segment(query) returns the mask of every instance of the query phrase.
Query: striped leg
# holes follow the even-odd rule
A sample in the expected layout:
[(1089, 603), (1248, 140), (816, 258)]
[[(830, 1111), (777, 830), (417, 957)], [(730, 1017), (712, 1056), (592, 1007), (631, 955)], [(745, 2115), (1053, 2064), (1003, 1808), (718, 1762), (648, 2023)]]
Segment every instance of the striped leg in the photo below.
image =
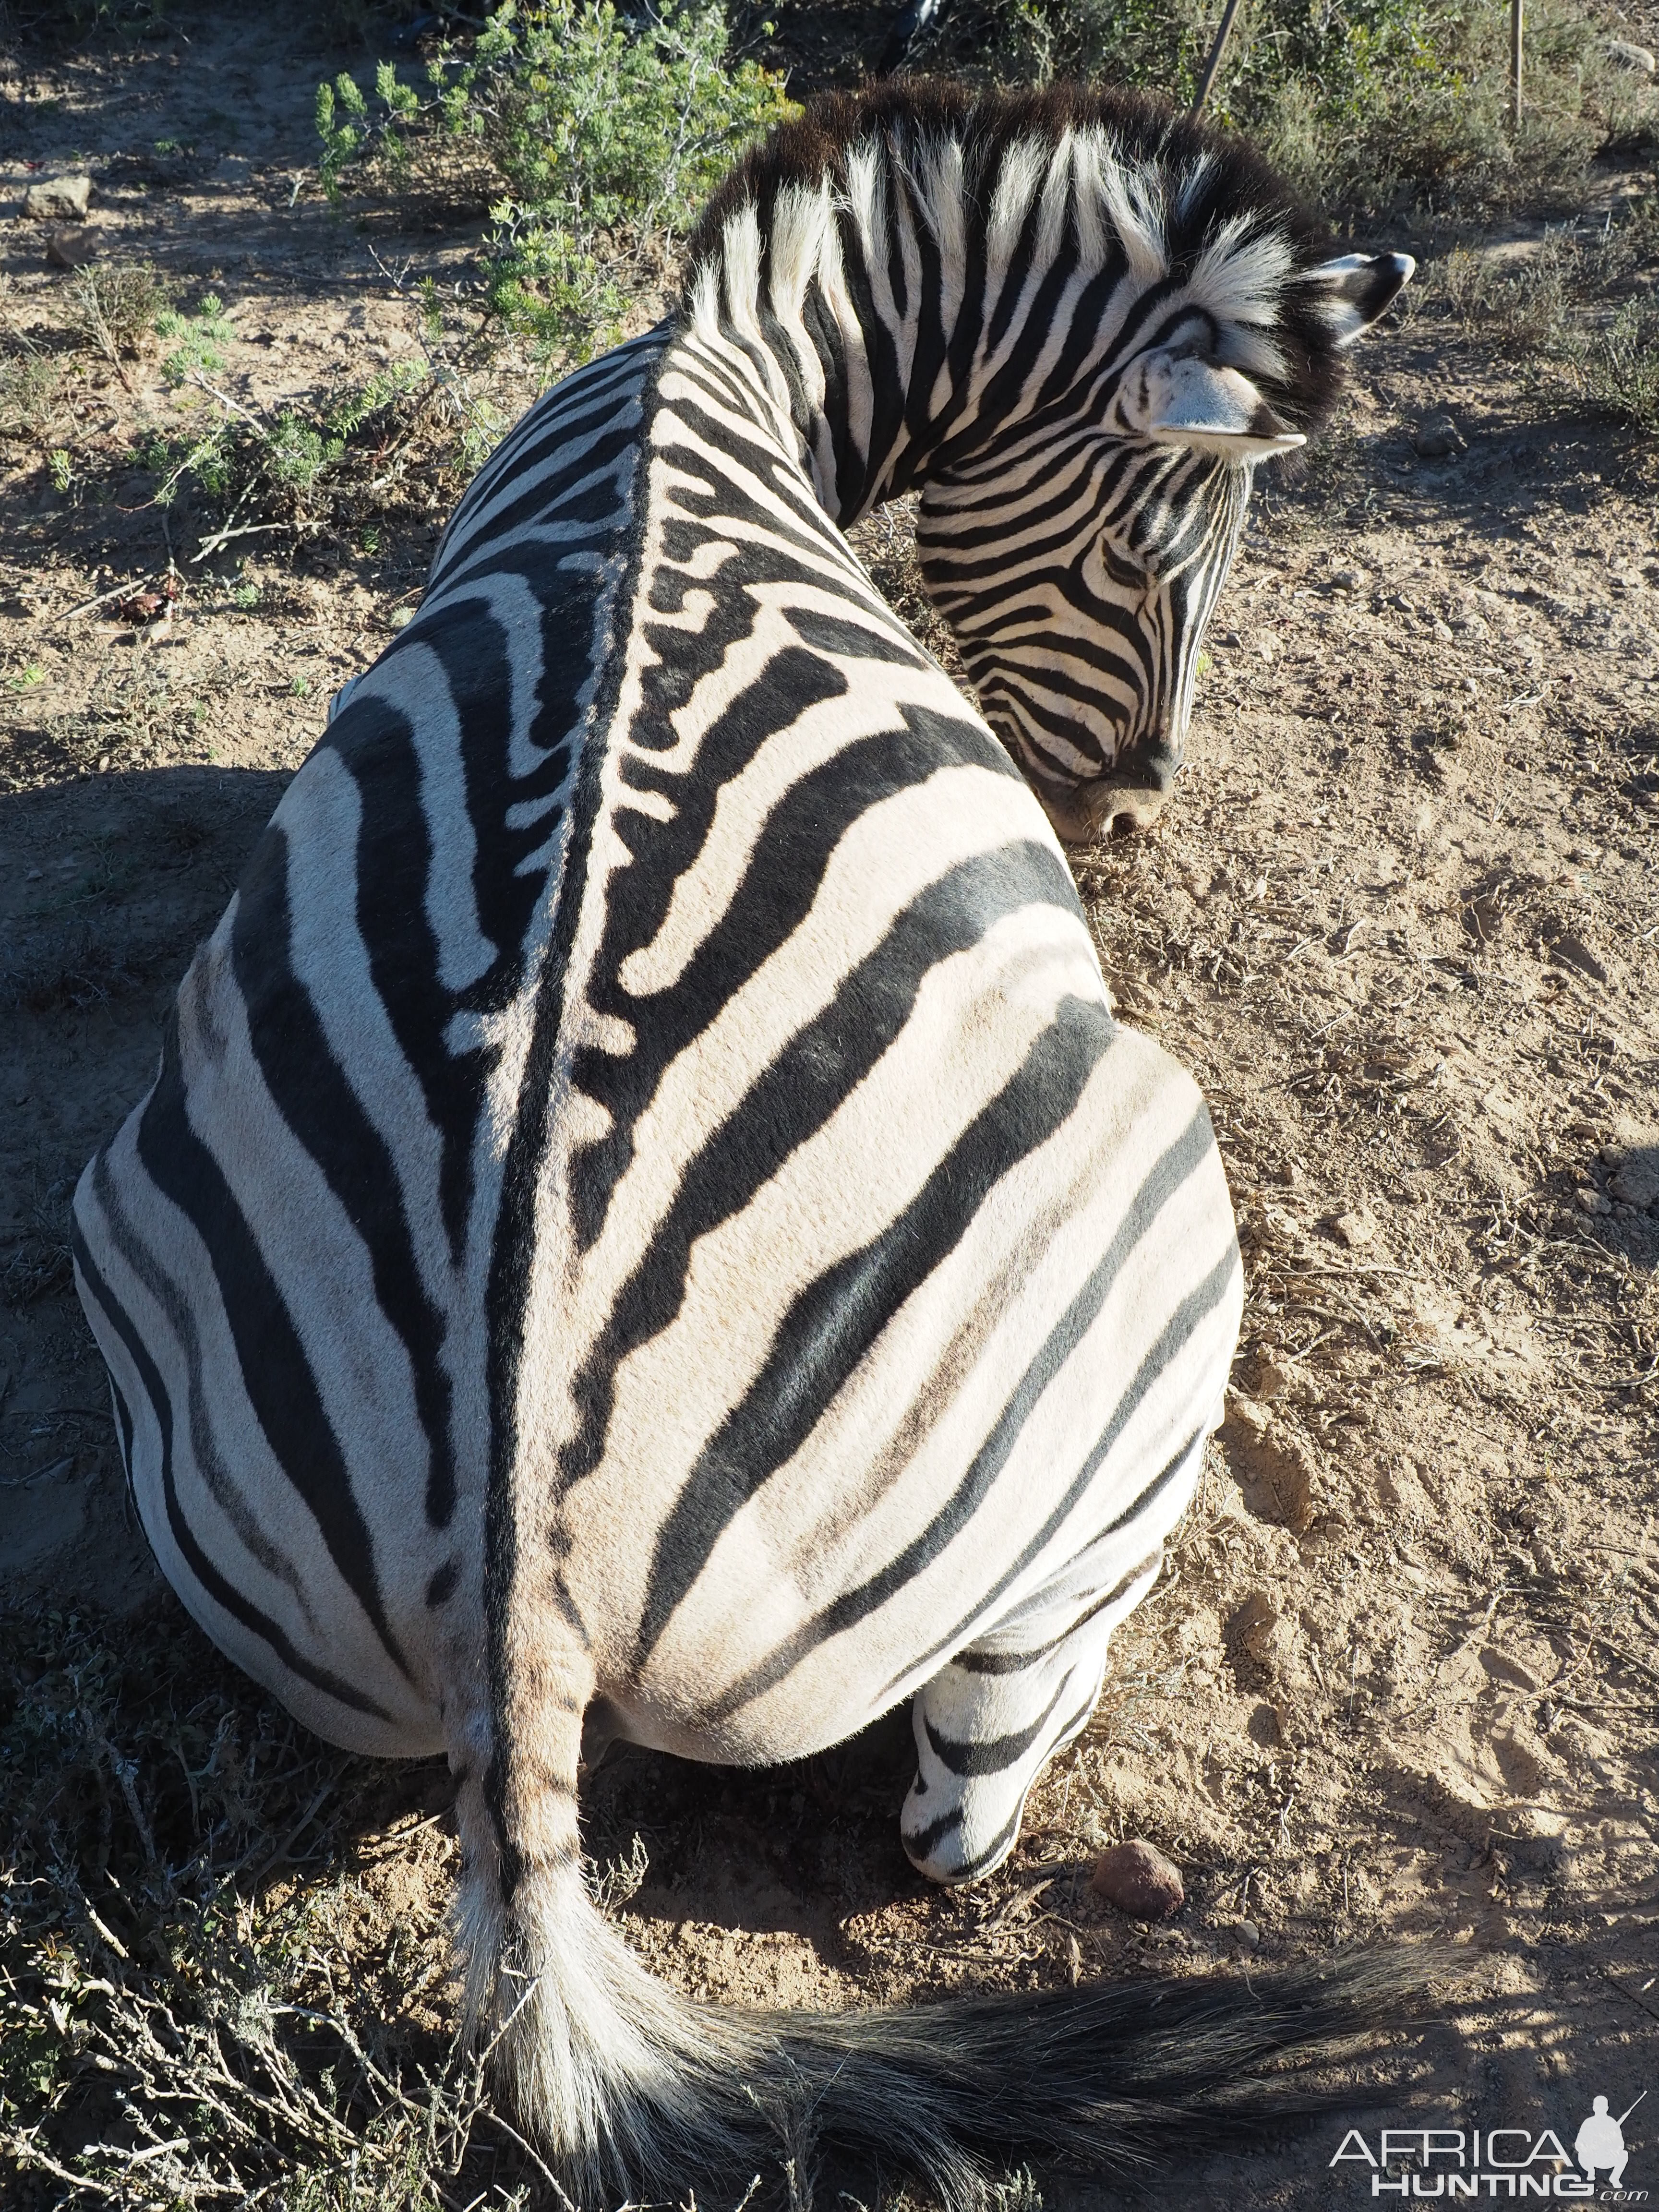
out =
[(912, 1715), (919, 1768), (900, 1816), (903, 1848), (920, 1872), (941, 1883), (964, 1882), (992, 1873), (1014, 1847), (1029, 1790), (1048, 1761), (1081, 1734), (1099, 1697), (1111, 1632), (1152, 1588), (1162, 1565), (1164, 1538), (1189, 1498), (1201, 1463), (1202, 1436), (1165, 1489), (1157, 1527), (1115, 1528), (1087, 1548), (991, 1631), (960, 1652), (915, 1694)]

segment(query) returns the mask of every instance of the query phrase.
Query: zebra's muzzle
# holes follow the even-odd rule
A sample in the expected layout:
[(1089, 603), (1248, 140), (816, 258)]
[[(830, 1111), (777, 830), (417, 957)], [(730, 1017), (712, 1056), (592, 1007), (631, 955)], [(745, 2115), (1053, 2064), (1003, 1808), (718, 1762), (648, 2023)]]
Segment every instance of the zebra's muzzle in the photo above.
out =
[(1148, 829), (1166, 805), (1170, 794), (1167, 789), (1136, 785), (1119, 785), (1100, 781), (1066, 789), (1037, 787), (1037, 794), (1060, 842), (1070, 846), (1088, 846), (1113, 835), (1121, 835)]

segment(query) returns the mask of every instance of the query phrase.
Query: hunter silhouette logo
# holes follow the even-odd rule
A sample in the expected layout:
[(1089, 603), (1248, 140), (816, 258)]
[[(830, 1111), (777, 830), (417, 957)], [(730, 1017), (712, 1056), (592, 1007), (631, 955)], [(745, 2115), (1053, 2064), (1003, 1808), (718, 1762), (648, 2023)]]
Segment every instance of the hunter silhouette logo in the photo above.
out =
[(1641, 2206), (1648, 2201), (1648, 2191), (1623, 2185), (1629, 2154), (1623, 2126), (1648, 2093), (1644, 2090), (1615, 2118), (1606, 2095), (1596, 2095), (1568, 2151), (1556, 2130), (1509, 2126), (1470, 2129), (1421, 2127), (1382, 2129), (1372, 2142), (1358, 2129), (1350, 2129), (1328, 2165), (1331, 2169), (1350, 2162), (1368, 2168), (1370, 2197), (1417, 2199), (1569, 2199)]
[(1595, 2097), (1591, 2115), (1584, 2120), (1575, 2140), (1574, 2154), (1587, 2177), (1594, 2183), (1600, 2167), (1608, 2167), (1608, 2183), (1616, 2190), (1622, 2189), (1623, 2176), (1628, 2155), (1622, 2133), (1623, 2124), (1646, 2094), (1645, 2090), (1616, 2119), (1608, 2114), (1608, 2098), (1599, 2094)]

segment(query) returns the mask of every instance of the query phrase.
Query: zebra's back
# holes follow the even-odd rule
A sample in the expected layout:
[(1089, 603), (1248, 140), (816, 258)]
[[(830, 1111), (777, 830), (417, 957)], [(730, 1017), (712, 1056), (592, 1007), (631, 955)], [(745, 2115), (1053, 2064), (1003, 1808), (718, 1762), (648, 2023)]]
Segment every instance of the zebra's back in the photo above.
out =
[(1112, 1018), (1076, 893), (1039, 808), (977, 717), (891, 617), (806, 492), (766, 470), (741, 373), (694, 344), (653, 341), (560, 388), (457, 514), (418, 619), (359, 684), (284, 799), (228, 914), (186, 979), (156, 1088), (89, 1171), (78, 1203), (88, 1304), (118, 1382), (136, 1494), (164, 1566), (212, 1633), (324, 1732), (366, 1748), (416, 1750), (488, 1731), (489, 1621), (574, 1610), (603, 1696), (631, 1734), (700, 1756), (781, 1759), (850, 1734), (1114, 1520), (1144, 1556), (1185, 1502), (1158, 1487), (1218, 1400), (1237, 1319), (1237, 1266), (1224, 1180), (1191, 1080)]

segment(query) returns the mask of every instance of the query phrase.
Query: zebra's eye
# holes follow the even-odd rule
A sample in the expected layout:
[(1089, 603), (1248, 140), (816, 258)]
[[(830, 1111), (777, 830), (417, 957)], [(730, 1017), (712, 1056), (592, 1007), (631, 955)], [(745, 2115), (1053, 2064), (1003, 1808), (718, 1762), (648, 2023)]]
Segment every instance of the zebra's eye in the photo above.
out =
[(1126, 556), (1115, 550), (1109, 539), (1103, 538), (1100, 550), (1103, 564), (1111, 580), (1124, 587), (1143, 592), (1150, 589), (1153, 580), (1150, 572), (1139, 562)]

